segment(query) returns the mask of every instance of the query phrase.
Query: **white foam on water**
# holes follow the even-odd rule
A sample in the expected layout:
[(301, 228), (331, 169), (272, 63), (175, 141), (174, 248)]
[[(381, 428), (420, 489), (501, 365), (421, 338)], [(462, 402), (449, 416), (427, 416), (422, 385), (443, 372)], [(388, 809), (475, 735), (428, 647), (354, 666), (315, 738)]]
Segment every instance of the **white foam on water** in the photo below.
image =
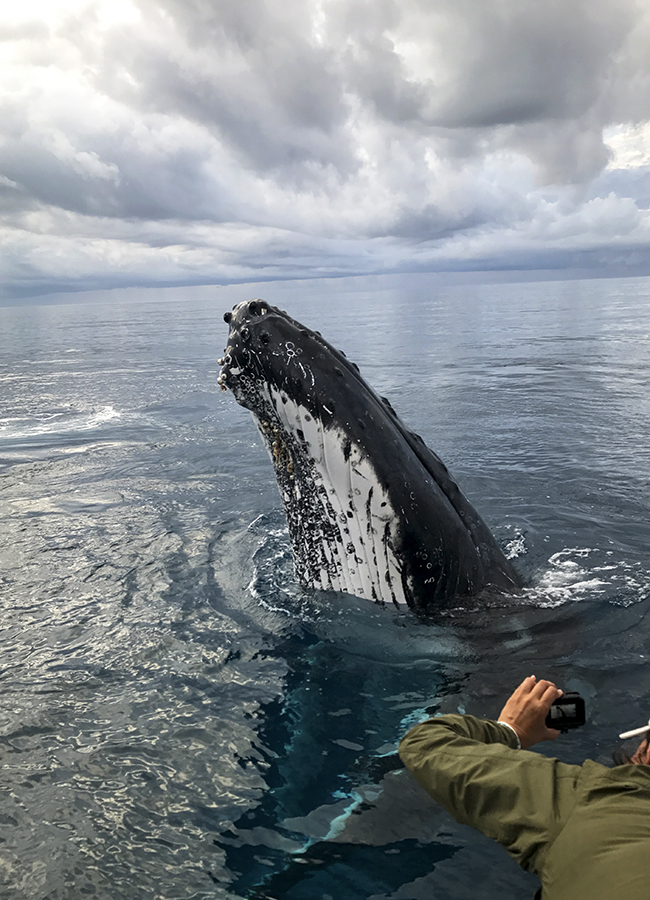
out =
[(537, 606), (544, 608), (553, 608), (572, 602), (601, 600), (606, 599), (615, 604), (626, 606), (644, 599), (650, 595), (650, 572), (642, 571), (638, 565), (631, 565), (619, 560), (615, 562), (612, 551), (602, 551), (597, 547), (577, 548), (566, 548), (551, 555), (548, 561), (548, 567), (536, 582), (535, 586), (524, 591), (525, 597)]
[(73, 410), (31, 417), (10, 417), (0, 418), (0, 439), (13, 440), (28, 438), (33, 438), (46, 435), (59, 435), (91, 431), (107, 423), (121, 418), (123, 414), (110, 405), (106, 405), (95, 409), (84, 411)]
[(516, 532), (516, 534), (505, 544), (504, 553), (508, 560), (513, 560), (525, 555), (529, 552), (524, 533)]

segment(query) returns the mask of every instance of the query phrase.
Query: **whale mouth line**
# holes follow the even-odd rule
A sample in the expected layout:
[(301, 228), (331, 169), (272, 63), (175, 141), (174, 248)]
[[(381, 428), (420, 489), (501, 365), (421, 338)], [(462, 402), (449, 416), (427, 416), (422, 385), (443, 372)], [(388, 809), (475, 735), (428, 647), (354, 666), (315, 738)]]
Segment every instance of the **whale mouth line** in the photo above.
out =
[(479, 593), (484, 589), (514, 590), (520, 581), (485, 524), (458, 487), (442, 461), (403, 424), (388, 401), (376, 394), (352, 363), (321, 336), (263, 300), (240, 303), (223, 317), (231, 329), (217, 382), (223, 390), (230, 389), (239, 404), (250, 410), (272, 462), (288, 525), (296, 577), (301, 584), (318, 589), (342, 591), (379, 602), (422, 608)]

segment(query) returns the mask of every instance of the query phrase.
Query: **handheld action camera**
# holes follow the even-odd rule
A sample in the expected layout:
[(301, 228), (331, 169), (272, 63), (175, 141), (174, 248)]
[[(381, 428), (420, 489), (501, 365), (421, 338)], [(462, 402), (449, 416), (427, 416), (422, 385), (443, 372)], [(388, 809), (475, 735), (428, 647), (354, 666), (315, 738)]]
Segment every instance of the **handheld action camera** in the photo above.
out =
[(584, 725), (586, 720), (585, 715), (585, 700), (576, 692), (568, 692), (553, 702), (545, 721), (547, 727), (560, 730), (564, 732)]

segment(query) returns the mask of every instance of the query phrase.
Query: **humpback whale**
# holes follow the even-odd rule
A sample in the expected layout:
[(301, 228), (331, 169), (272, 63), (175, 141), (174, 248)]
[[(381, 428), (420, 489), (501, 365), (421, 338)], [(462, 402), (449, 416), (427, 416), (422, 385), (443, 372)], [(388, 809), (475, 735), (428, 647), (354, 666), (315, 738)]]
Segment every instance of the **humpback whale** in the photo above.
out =
[(287, 520), (297, 580), (305, 587), (344, 592), (374, 601), (425, 610), (488, 591), (511, 592), (521, 586), (520, 579), (483, 520), (468, 501), (439, 457), (402, 423), (389, 402), (377, 394), (360, 375), (358, 368), (321, 336), (263, 300), (255, 299), (238, 304), (223, 316), (230, 329), (218, 381), (223, 390), (230, 389), (238, 403), (250, 410), (271, 458)]

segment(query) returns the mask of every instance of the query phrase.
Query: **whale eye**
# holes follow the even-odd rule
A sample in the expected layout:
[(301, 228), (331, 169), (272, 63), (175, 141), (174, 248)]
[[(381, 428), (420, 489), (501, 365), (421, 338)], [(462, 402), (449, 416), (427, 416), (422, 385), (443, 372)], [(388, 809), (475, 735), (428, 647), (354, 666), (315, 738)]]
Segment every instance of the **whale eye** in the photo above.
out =
[(231, 321), (232, 317), (232, 313), (230, 312), (226, 312), (223, 317), (225, 323), (229, 324)]

